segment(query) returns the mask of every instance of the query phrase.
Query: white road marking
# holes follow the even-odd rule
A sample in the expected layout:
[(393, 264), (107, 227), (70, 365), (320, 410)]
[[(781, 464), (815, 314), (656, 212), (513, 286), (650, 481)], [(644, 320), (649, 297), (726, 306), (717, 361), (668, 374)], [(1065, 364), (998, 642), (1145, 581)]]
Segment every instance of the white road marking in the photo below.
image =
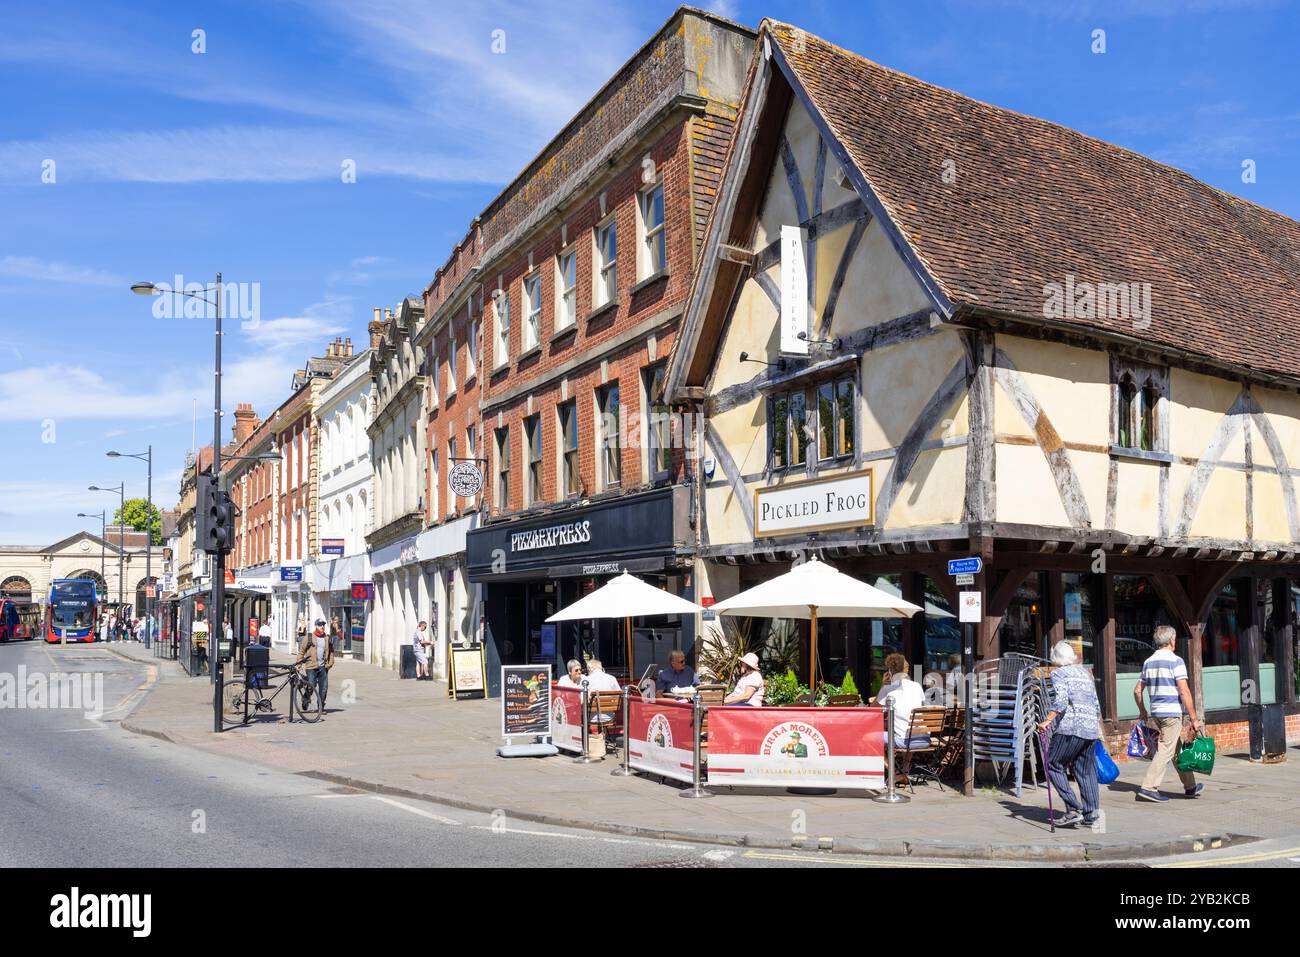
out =
[(536, 830), (488, 825), (472, 825), (470, 829), (493, 831), (497, 833), (504, 833), (555, 838), (578, 841), (593, 841), (605, 843), (651, 847), (678, 850), (695, 850), (697, 845), (639, 839), (604, 837), (604, 836)]
[(368, 795), (372, 799), (446, 825), (459, 826), (460, 822), (444, 816), (394, 800), (390, 798), (378, 795)]
[(459, 826), (460, 822), (444, 816), (383, 796), (363, 792), (354, 794), (334, 793), (313, 795), (318, 799), (366, 798), (378, 801), (423, 817), (451, 826)]
[(713, 850), (705, 853), (701, 856), (705, 859), (718, 862), (727, 860), (734, 855), (735, 851), (723, 850)]

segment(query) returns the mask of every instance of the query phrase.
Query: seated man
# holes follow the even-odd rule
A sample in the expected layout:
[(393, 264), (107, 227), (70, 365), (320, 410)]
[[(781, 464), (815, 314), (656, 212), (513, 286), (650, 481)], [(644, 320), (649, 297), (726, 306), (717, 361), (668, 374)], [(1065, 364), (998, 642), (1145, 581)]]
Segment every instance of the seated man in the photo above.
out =
[(686, 657), (683, 651), (675, 649), (669, 654), (669, 667), (659, 671), (656, 684), (657, 693), (666, 693), (680, 687), (693, 687), (699, 684), (699, 680), (693, 669), (686, 664)]
[[(873, 703), (883, 708), (893, 705), (893, 730), (895, 748), (903, 751), (902, 767), (903, 777), (902, 783), (906, 783), (906, 774), (910, 767), (911, 757), (910, 748), (928, 747), (931, 743), (929, 735), (922, 735), (913, 740), (909, 739), (911, 718), (913, 710), (924, 705), (924, 691), (921, 685), (910, 677), (908, 662), (902, 654), (894, 653), (887, 656), (885, 662), (886, 672), (883, 683)], [(887, 732), (882, 736), (887, 741)]]
[(581, 665), (579, 661), (574, 659), (567, 662), (567, 671), (565, 675), (561, 676), (557, 683), (558, 685), (563, 687), (580, 688), (583, 677)]
[(621, 691), (621, 687), (615, 677), (605, 672), (603, 668), (603, 663), (598, 659), (593, 658), (588, 661), (588, 673), (587, 677), (588, 689), (593, 692), (600, 691), (612, 691), (617, 692)]

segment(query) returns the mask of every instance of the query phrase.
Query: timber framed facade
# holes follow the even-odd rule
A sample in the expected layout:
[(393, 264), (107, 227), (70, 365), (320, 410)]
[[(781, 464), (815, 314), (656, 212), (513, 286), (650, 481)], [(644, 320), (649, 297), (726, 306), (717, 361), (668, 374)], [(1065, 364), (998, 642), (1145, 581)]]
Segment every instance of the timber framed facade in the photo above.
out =
[[(885, 652), (898, 649), (928, 673), (961, 667), (956, 585), (946, 572), (947, 558), (978, 554), (985, 564), (973, 587), (983, 598), (976, 659), (1017, 651), (1044, 656), (1055, 641), (1071, 640), (1094, 672), (1110, 734), (1125, 736), (1137, 712), (1132, 692), (1156, 624), (1175, 625), (1201, 713), (1224, 744), (1242, 745), (1251, 704), (1281, 704), (1292, 736), (1300, 733), (1295, 661), (1300, 589), (1300, 521), (1294, 480), (1300, 460), (1300, 289), (1300, 224), (1210, 188), (1179, 171), (1052, 124), (991, 107), (880, 67), (793, 27), (765, 20), (669, 375), (669, 394), (703, 414), (700, 429), (698, 594), (720, 599), (776, 574), (810, 550), (927, 608), (912, 621), (822, 622), (819, 667), (832, 682), (851, 669), (861, 687), (874, 687)], [(781, 489), (802, 531), (773, 535), (770, 515), (757, 514), (758, 491)], [(870, 472), (870, 502), (850, 483)], [(1094, 220), (1081, 231), (1079, 209)]]

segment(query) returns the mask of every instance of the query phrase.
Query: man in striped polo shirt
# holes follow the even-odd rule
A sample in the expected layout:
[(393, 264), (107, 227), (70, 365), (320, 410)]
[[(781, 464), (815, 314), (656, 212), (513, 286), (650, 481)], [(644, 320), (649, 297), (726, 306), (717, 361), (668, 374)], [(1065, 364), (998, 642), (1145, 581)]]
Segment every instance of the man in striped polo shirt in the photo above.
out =
[[(1203, 731), (1204, 725), (1197, 717), (1184, 661), (1172, 651), (1177, 632), (1170, 625), (1159, 625), (1153, 631), (1154, 652), (1145, 662), (1134, 692), (1141, 722), (1147, 723), (1148, 712), (1142, 693), (1147, 689), (1150, 699), (1150, 716), (1159, 733), (1159, 746), (1136, 797), (1140, 801), (1164, 802), (1169, 799), (1158, 791), (1169, 766), (1177, 754), (1186, 714), (1195, 733)], [(1186, 796), (1193, 799), (1203, 791), (1205, 784), (1196, 782), (1190, 771), (1178, 771)]]

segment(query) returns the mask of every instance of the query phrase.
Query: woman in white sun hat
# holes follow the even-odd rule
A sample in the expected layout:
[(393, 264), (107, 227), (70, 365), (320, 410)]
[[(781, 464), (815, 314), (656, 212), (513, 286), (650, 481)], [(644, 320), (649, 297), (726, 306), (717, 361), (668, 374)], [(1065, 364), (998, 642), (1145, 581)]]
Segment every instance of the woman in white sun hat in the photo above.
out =
[(725, 705), (735, 705), (762, 706), (764, 698), (764, 681), (761, 674), (757, 655), (751, 652), (739, 659), (740, 675), (733, 690), (724, 700)]

